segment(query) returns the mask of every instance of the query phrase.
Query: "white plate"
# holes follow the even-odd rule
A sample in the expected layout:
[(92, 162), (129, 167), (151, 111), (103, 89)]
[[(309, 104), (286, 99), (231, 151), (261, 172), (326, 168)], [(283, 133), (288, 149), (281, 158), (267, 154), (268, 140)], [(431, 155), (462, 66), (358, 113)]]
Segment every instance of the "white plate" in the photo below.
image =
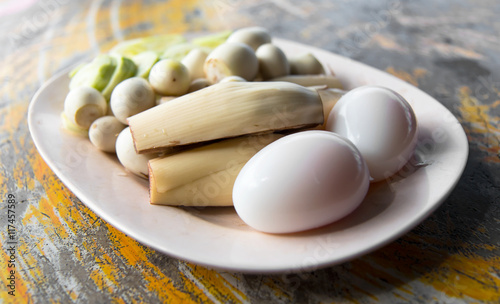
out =
[(346, 58), (319, 49), (280, 39), (273, 40), (289, 54), (312, 52), (325, 64), (331, 67), (348, 88), (369, 84), (389, 87), (403, 95), (413, 107), (419, 123), (419, 140), (416, 157), (424, 166), (409, 165), (391, 180), (373, 185), (361, 206), (345, 219), (323, 228), (292, 235), (271, 235), (253, 231), (240, 220), (232, 207), (197, 209), (149, 205), (147, 182), (133, 176), (125, 171), (114, 156), (97, 151), (87, 139), (71, 135), (61, 129), (60, 116), (68, 85), (67, 73), (56, 76), (43, 85), (34, 97), (29, 108), (28, 123), (34, 142), (42, 157), (67, 187), (85, 204), (107, 222), (142, 243), (174, 257), (207, 266), (234, 271), (264, 273), (309, 270), (340, 263), (360, 256), (376, 249), (394, 240), (413, 228), (433, 212), (452, 191), (464, 169), (468, 154), (468, 143), (462, 127), (452, 114), (440, 103), (422, 91), (386, 73)]

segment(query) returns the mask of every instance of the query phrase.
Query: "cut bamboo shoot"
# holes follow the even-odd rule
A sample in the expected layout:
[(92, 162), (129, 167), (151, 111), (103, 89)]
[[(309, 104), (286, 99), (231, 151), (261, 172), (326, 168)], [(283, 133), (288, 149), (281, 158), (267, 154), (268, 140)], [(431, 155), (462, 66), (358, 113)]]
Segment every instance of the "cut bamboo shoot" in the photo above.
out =
[(329, 88), (343, 89), (343, 85), (337, 77), (332, 75), (290, 75), (286, 76), (274, 78), (268, 81), (282, 81), (289, 82), (301, 85), (306, 87), (319, 86), (326, 86)]
[(145, 111), (129, 118), (128, 122), (134, 138), (135, 148), (138, 153), (145, 153), (162, 150), (171, 146), (183, 145), (242, 135), (320, 125), (324, 121), (322, 101), (316, 91), (292, 83), (282, 82), (227, 82), (214, 85), (180, 97)]
[(283, 136), (276, 134), (268, 134), (266, 135), (251, 135), (228, 139), (168, 156), (149, 160), (150, 196), (150, 204), (196, 206), (232, 206), (232, 189), (238, 173), (249, 159), (265, 146)]

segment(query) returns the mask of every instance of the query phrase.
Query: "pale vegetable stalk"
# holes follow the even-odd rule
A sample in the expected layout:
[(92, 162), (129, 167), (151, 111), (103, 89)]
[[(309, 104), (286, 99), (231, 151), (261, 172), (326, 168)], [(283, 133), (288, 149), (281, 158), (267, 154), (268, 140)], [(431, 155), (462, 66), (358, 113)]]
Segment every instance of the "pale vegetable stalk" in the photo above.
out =
[(322, 102), (317, 92), (295, 84), (283, 82), (230, 82), (216, 84), (206, 88), (177, 98), (131, 117), (128, 120), (134, 139), (136, 151), (142, 153), (161, 150), (167, 147), (181, 145), (268, 131), (290, 129), (317, 125), (323, 123), (324, 119)]
[(246, 162), (256, 153), (268, 144), (283, 136), (276, 134), (267, 134), (241, 137), (223, 140), (219, 142), (207, 145), (164, 157), (156, 158), (149, 161), (150, 199), (150, 204), (197, 206), (232, 206), (232, 191), (235, 180), (239, 172)]
[(306, 87), (319, 86), (325, 86), (329, 88), (343, 89), (343, 86), (340, 80), (336, 76), (330, 75), (287, 75), (289, 76), (278, 77), (269, 80), (272, 81), (280, 81), (289, 82), (301, 85)]

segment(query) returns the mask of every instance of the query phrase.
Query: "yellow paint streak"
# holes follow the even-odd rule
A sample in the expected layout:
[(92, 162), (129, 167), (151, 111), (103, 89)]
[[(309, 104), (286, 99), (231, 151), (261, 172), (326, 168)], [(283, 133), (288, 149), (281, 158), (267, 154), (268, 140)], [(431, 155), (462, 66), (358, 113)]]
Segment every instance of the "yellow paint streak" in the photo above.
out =
[(426, 70), (422, 68), (415, 68), (411, 74), (405, 71), (397, 70), (393, 67), (389, 67), (385, 70), (389, 73), (411, 84), (415, 86), (418, 86), (418, 80), (423, 77), (427, 74), (427, 70)]
[(432, 45), (435, 50), (441, 53), (445, 56), (447, 57), (454, 56), (462, 58), (467, 58), (476, 60), (481, 59), (483, 59), (483, 55), (474, 51), (470, 49), (464, 48), (456, 45), (452, 45), (444, 43), (440, 43), (432, 42)]
[(484, 161), (500, 163), (500, 117), (496, 116), (491, 116), (489, 112), (495, 108), (500, 106), (500, 100), (495, 101), (492, 105), (483, 105), (476, 97), (472, 96), (470, 87), (460, 87), (459, 92), (460, 104), (459, 109), (462, 122), (467, 124), (465, 130), (471, 140), (479, 144), (478, 147), (487, 154)]
[(117, 286), (117, 281), (116, 276), (119, 276), (118, 271), (114, 265), (109, 255), (105, 253), (99, 254), (99, 258), (96, 258), (96, 264), (99, 267), (95, 269), (90, 273), (90, 277), (101, 291), (104, 291), (112, 295), (114, 291), (114, 286)]
[(263, 283), (271, 289), (276, 297), (281, 298), (285, 298), (291, 300), (291, 298), (289, 294), (285, 292), (284, 291), (279, 285), (275, 283), (275, 281), (270, 277), (266, 277), (268, 278), (265, 278)]
[(421, 278), (425, 283), (432, 284), (433, 287), (446, 293), (447, 295), (455, 297), (469, 297), (481, 301), (500, 301), (500, 294), (498, 288), (500, 285), (500, 279), (489, 272), (494, 273), (493, 265), (500, 265), (500, 258), (494, 258), (486, 260), (476, 256), (466, 257), (459, 255), (453, 255), (448, 257), (446, 261), (441, 265), (437, 276)]
[[(398, 277), (405, 278), (410, 281), (416, 278), (423, 283), (452, 297), (482, 301), (489, 301), (496, 302), (500, 301), (500, 279), (496, 275), (495, 265), (500, 265), (500, 257), (483, 258), (471, 253), (450, 255), (447, 249), (440, 250), (434, 247), (422, 249), (421, 244), (436, 244), (443, 246), (442, 242), (438, 242), (439, 237), (428, 236), (424, 238), (410, 234), (403, 238), (406, 242), (404, 247), (395, 242), (368, 256), (378, 268), (392, 269), (398, 272)], [(395, 279), (387, 277), (382, 277), (392, 285), (402, 290), (410, 286), (406, 284), (406, 280), (400, 279)], [(362, 271), (365, 265), (358, 270), (358, 275), (364, 278)], [(372, 275), (372, 267), (366, 271)], [(466, 244), (460, 244), (461, 249)], [(376, 271), (374, 277), (380, 274)], [(449, 244), (455, 246), (459, 244)]]
[(406, 49), (403, 47), (393, 39), (386, 36), (380, 35), (382, 34), (374, 34), (372, 37), (371, 41), (375, 43), (381, 47), (385, 49), (398, 51), (402, 52)]
[[(114, 252), (130, 265), (138, 269), (142, 272), (142, 278), (146, 283), (146, 288), (151, 292), (157, 295), (162, 302), (185, 303), (195, 302), (189, 294), (177, 289), (170, 278), (163, 274), (159, 268), (148, 260), (148, 250), (129, 237), (113, 228), (111, 225), (107, 225), (109, 233), (110, 240), (114, 246)], [(201, 297), (196, 302), (206, 303), (211, 301), (206, 297)], [(188, 290), (195, 287), (192, 285), (187, 285), (184, 287)]]
[[(225, 303), (229, 302), (232, 303), (242, 303), (240, 298), (247, 300), (247, 296), (238, 289), (232, 285), (216, 271), (204, 267), (191, 264), (187, 264), (191, 272), (196, 278), (205, 288), (209, 293), (219, 301)], [(237, 293), (239, 297), (236, 296)]]

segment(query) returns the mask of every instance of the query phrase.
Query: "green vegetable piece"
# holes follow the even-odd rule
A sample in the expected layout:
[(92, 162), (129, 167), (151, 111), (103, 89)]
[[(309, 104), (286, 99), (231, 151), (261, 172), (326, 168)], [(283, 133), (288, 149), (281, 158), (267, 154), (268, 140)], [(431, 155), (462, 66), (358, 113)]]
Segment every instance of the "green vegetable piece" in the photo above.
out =
[(232, 32), (231, 30), (226, 30), (228, 31), (223, 31), (218, 33), (210, 34), (194, 38), (191, 41), (192, 44), (203, 47), (207, 47), (212, 49), (216, 47), (225, 42)]
[(99, 91), (101, 91), (106, 87), (110, 80), (112, 76), (116, 66), (116, 60), (112, 57), (105, 54), (99, 55), (90, 62), (82, 66), (74, 73), (69, 85), (70, 90), (79, 87), (84, 86), (93, 87)]
[(179, 61), (180, 61), (193, 49), (198, 47), (200, 47), (191, 43), (180, 43), (182, 44), (173, 45), (167, 48), (164, 53), (160, 56), (160, 59), (173, 59)]
[(152, 51), (146, 51), (132, 57), (131, 59), (133, 60), (137, 67), (137, 71), (135, 75), (135, 76), (140, 77), (147, 79), (148, 79), (149, 74), (152, 67), (159, 59), (159, 57), (156, 52)]
[(116, 67), (112, 76), (110, 80), (106, 86), (102, 91), (102, 93), (106, 100), (109, 101), (112, 92), (115, 87), (122, 81), (129, 78), (134, 76), (137, 71), (137, 67), (135, 63), (130, 59), (126, 57), (115, 54), (111, 55), (114, 57), (117, 63)]
[(163, 53), (169, 46), (186, 42), (185, 38), (181, 35), (177, 34), (168, 34), (164, 35), (159, 35), (133, 39), (124, 41), (119, 43), (112, 48), (109, 52), (110, 53), (118, 54), (130, 58), (143, 52), (148, 51), (154, 51), (159, 55)]

